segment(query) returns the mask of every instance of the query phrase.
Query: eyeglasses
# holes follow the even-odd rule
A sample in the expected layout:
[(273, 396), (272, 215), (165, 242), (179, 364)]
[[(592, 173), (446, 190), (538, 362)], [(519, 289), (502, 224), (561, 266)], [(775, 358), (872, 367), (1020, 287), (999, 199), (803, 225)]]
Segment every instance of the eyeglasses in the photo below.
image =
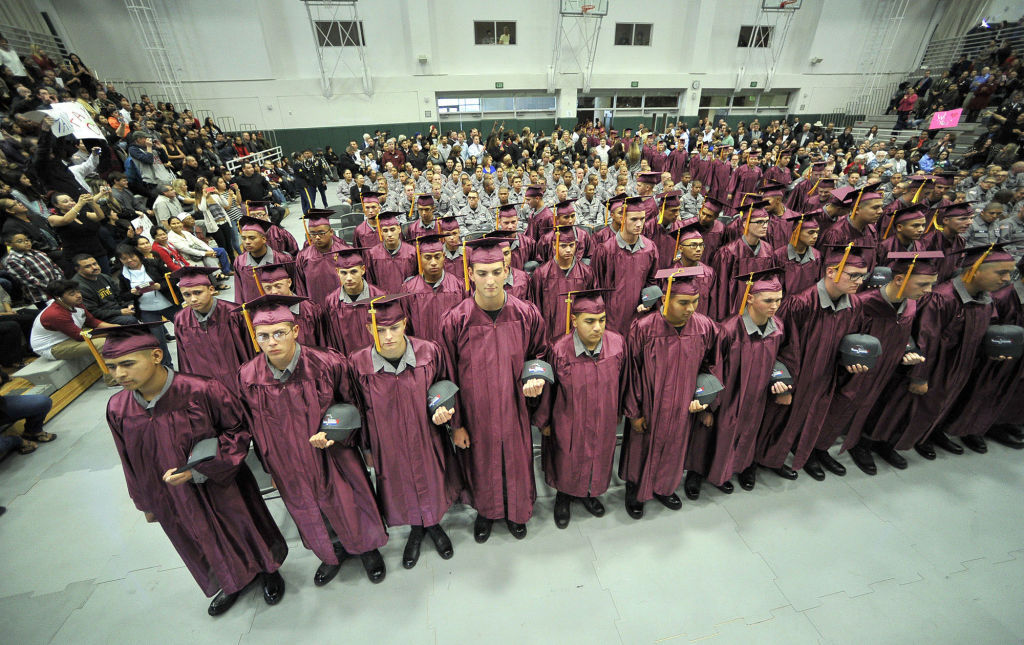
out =
[(848, 277), (851, 281), (857, 283), (865, 281), (869, 275), (867, 273), (857, 274), (853, 274), (846, 271), (841, 272)]
[(704, 248), (706, 243), (700, 242), (696, 242), (694, 243), (680, 244), (680, 248), (691, 248), (689, 249)]
[(256, 339), (259, 344), (265, 344), (272, 338), (276, 341), (282, 341), (290, 332), (290, 330), (278, 330), (271, 334), (265, 333), (256, 333)]
[(318, 232), (310, 230), (308, 234), (312, 237), (321, 237), (333, 235), (333, 231), (322, 231)]

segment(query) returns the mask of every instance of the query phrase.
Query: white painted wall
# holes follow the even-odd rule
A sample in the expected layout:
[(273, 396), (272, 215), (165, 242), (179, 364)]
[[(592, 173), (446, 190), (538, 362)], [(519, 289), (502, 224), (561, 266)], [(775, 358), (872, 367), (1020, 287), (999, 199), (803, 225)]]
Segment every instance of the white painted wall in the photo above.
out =
[[(374, 90), (372, 99), (363, 94), (356, 51), (346, 48), (325, 61), (335, 72), (333, 97), (327, 99), (322, 95), (313, 39), (303, 3), (298, 0), (158, 0), (182, 49), (182, 80), (196, 105), (261, 127), (281, 128), (424, 121), (435, 119), (435, 93), (492, 90), (496, 81), (504, 82), (504, 90), (546, 91), (557, 16), (554, 0), (528, 0), (490, 5), (472, 0), (369, 0), (357, 3), (363, 20)], [(735, 47), (740, 25), (752, 23), (760, 0), (612, 0), (600, 35), (591, 86), (594, 90), (627, 88), (634, 79), (641, 88), (685, 88), (684, 113), (695, 115), (699, 93), (688, 89), (698, 79), (704, 89), (734, 87), (738, 68), (746, 67), (741, 86), (765, 77), (765, 54)], [(844, 106), (859, 78), (865, 48), (874, 46), (870, 20), (875, 6), (891, 0), (803, 0), (804, 7), (795, 14), (773, 87), (799, 90), (790, 110), (802, 112), (826, 112)], [(121, 0), (33, 0), (40, 9), (49, 12), (73, 49), (104, 78), (143, 81), (153, 78)], [(889, 62), (895, 79), (913, 66), (936, 10), (937, 2), (918, 0), (911, 2)], [(511, 47), (473, 45), (473, 19), (516, 20), (518, 45)], [(574, 119), (580, 78), (567, 51), (555, 80), (559, 118)], [(621, 47), (613, 44), (615, 22), (654, 22), (651, 47)], [(813, 56), (824, 59), (818, 66), (808, 63)], [(416, 60), (421, 53), (429, 59), (424, 65)]]

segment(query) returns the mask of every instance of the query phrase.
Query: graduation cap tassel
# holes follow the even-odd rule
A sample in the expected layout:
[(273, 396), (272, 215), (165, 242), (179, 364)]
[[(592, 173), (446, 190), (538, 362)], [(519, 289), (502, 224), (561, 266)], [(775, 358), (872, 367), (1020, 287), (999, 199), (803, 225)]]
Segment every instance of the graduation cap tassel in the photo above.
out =
[(890, 218), (885, 231), (882, 237), (883, 240), (887, 239), (894, 224), (895, 218), (895, 213), (893, 213)]
[(256, 352), (259, 353), (261, 349), (256, 339), (255, 333), (251, 318), (245, 304), (243, 302), (241, 309), (248, 333)]
[(662, 309), (662, 315), (667, 317), (667, 311), (670, 299), (671, 293), (671, 289), (673, 281), (675, 274), (672, 274), (668, 279), (666, 290), (664, 296), (663, 304)]
[(911, 275), (915, 265), (918, 258), (916, 253), (908, 268), (907, 272), (904, 274), (903, 281), (897, 294), (897, 300), (902, 300), (903, 293), (906, 286)]
[(417, 265), (418, 274), (422, 275), (423, 269), (421, 257), (420, 252), (420, 242), (418, 237), (415, 242), (416, 249)]
[(604, 225), (607, 226), (608, 224), (610, 209), (610, 205), (606, 203), (606, 207), (604, 217)]
[(799, 242), (800, 235), (802, 230), (802, 224), (804, 220), (805, 215), (802, 215), (794, 227), (793, 232), (790, 237), (789, 241), (790, 245), (796, 248)]
[(109, 370), (95, 346), (92, 340), (90, 332), (84, 330), (80, 333), (86, 342), (87, 347), (99, 366), (102, 373), (105, 374), (110, 374)]
[(416, 198), (419, 196), (414, 196), (414, 197), (411, 201), (409, 212), (407, 216), (407, 221), (410, 222), (412, 221), (413, 210), (414, 210), (416, 203)]
[(739, 315), (743, 315), (747, 301), (749, 295), (754, 281), (754, 277), (752, 273), (746, 282), (746, 286), (739, 310)]
[(944, 231), (944, 227), (938, 224), (937, 216), (940, 209), (941, 209), (941, 205), (936, 208), (925, 232), (926, 234), (932, 230)]
[(266, 295), (262, 284), (258, 276), (257, 272), (257, 268), (254, 267), (252, 270), (253, 277), (254, 279), (260, 295)]
[(922, 182), (916, 191), (912, 199), (912, 204), (918, 203), (919, 198), (922, 191), (926, 182)]
[(469, 271), (468, 260), (466, 252), (466, 242), (464, 239), (462, 246), (462, 261), (464, 272), (464, 277), (465, 289), (468, 294), (470, 291), (470, 286)]
[(807, 194), (810, 195), (816, 190), (821, 180), (820, 176), (812, 186), (810, 190), (809, 190)]
[(865, 190), (860, 190), (862, 191), (858, 191), (858, 195), (855, 201), (849, 217), (850, 217), (851, 221), (855, 214), (859, 206), (862, 197)]
[(841, 260), (837, 266), (837, 275), (842, 273), (848, 258), (852, 250), (854, 243), (850, 242), (846, 247), (845, 251)]
[(387, 296), (379, 296), (379, 297), (372, 299), (369, 308), (369, 312), (371, 323), (372, 334), (374, 341), (374, 345), (377, 352), (381, 353), (382, 349), (380, 341), (379, 334), (377, 327), (376, 310), (373, 304)]
[(744, 225), (743, 234), (745, 237), (748, 233), (749, 225), (752, 214), (753, 206), (753, 201), (748, 209)]
[(180, 302), (175, 292), (174, 288), (170, 279), (171, 272), (167, 272), (164, 274), (165, 282), (168, 287), (172, 300), (175, 305), (180, 305)]
[(566, 299), (566, 317), (565, 334), (568, 335), (571, 330), (570, 326), (571, 322), (571, 316), (572, 296), (573, 292), (568, 292)]
[(992, 244), (984, 252), (978, 260), (974, 262), (968, 271), (963, 275), (963, 282), (968, 283), (972, 281), (981, 265), (983, 264), (985, 260), (994, 248), (994, 244)]
[(663, 222), (663, 219), (667, 201), (668, 200), (663, 198), (662, 203), (657, 222), (660, 226)]
[(679, 249), (681, 236), (683, 229), (679, 229), (676, 233), (675, 243), (672, 257), (672, 261), (674, 262), (679, 253)]
[(308, 246), (312, 244), (312, 240), (310, 235), (309, 230), (308, 222), (303, 218), (303, 223), (306, 241)]

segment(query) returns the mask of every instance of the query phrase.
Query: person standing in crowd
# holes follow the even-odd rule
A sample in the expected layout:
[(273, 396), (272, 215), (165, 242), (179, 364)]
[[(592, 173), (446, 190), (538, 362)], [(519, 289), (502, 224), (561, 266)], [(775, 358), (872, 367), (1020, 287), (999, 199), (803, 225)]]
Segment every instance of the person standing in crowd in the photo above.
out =
[(213, 269), (206, 267), (186, 267), (171, 274), (168, 279), (176, 285), (184, 308), (173, 316), (179, 369), (183, 372), (212, 378), (228, 383), (240, 365), (251, 358), (254, 349), (247, 339), (240, 315), (234, 312), (234, 304), (216, 297), (217, 289), (211, 281)]
[(445, 270), (444, 255), (444, 236), (429, 233), (414, 240), (417, 254), (418, 274), (404, 281), (401, 287), (401, 293), (407, 296), (402, 302), (408, 316), (408, 323), (417, 338), (427, 341), (441, 342), (440, 329), (442, 319), (445, 313), (454, 307), (465, 298), (464, 286), (457, 276)]
[(595, 251), (591, 265), (594, 273), (596, 286), (612, 290), (606, 302), (609, 329), (621, 334), (627, 334), (635, 316), (642, 288), (653, 284), (659, 260), (658, 251), (652, 240), (642, 235), (642, 231), (647, 211), (644, 197), (630, 197), (625, 200), (621, 228), (617, 233), (600, 244)]
[(366, 268), (364, 258), (365, 249), (356, 247), (335, 252), (337, 259), (337, 271), (339, 287), (330, 293), (324, 302), (323, 325), (325, 337), (329, 346), (347, 355), (367, 345), (372, 339), (365, 325), (365, 316), (353, 306), (359, 302), (368, 300), (386, 294), (366, 279)]
[(298, 254), (295, 259), (295, 270), (296, 278), (301, 287), (301, 292), (308, 296), (314, 303), (323, 303), (337, 283), (336, 252), (350, 247), (347, 243), (335, 235), (328, 219), (334, 212), (329, 210), (311, 209), (304, 216), (306, 229), (310, 242)]

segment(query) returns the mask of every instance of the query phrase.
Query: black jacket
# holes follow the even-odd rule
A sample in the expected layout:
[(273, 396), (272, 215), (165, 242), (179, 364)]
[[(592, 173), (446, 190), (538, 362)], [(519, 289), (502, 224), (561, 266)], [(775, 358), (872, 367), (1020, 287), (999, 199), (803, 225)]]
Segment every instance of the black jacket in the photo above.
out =
[(84, 307), (98, 319), (108, 322), (114, 318), (121, 315), (121, 309), (132, 303), (131, 293), (123, 291), (122, 286), (124, 279), (116, 280), (109, 276), (101, 273), (95, 280), (88, 280), (76, 273), (73, 278), (74, 282), (78, 285), (82, 294)]
[[(143, 265), (151, 281), (161, 285), (160, 293), (173, 303), (176, 299), (180, 302), (180, 293), (174, 288), (173, 295), (169, 293), (165, 274), (169, 272), (168, 268), (160, 258), (154, 254), (154, 259), (143, 259)], [(131, 299), (137, 311), (139, 311), (139, 297), (131, 295), (131, 286), (123, 274), (121, 265), (118, 261), (112, 268), (112, 274), (117, 276), (122, 292)]]

